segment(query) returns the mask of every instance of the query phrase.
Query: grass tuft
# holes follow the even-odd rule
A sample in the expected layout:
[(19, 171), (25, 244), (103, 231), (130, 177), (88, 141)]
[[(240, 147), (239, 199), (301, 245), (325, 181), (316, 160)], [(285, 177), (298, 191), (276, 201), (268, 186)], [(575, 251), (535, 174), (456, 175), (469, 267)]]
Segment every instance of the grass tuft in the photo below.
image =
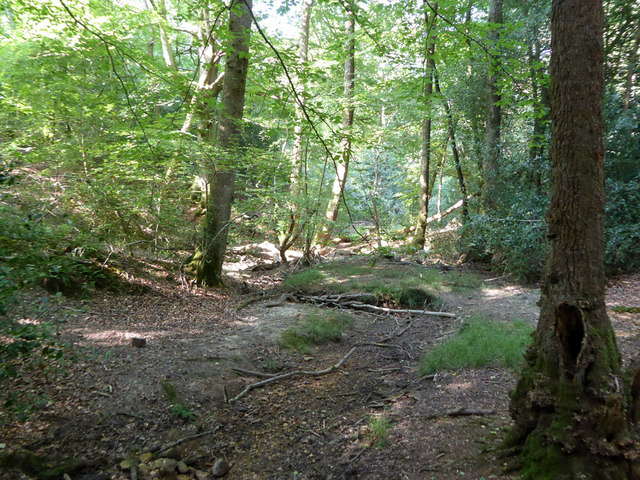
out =
[(489, 321), (479, 316), (475, 316), (464, 323), (458, 335), (448, 341), (437, 346), (423, 357), (419, 371), (420, 375), (428, 375), (443, 370), (469, 367), (474, 368), (486, 366), (510, 367), (516, 368), (521, 364), (526, 347), (530, 344), (533, 328), (522, 321), (518, 320), (511, 323), (505, 323)]
[(393, 421), (389, 418), (384, 416), (371, 416), (368, 425), (368, 429), (367, 429), (370, 440), (370, 445), (372, 445), (376, 448), (382, 448), (388, 445), (388, 438)]
[(314, 311), (304, 316), (296, 326), (289, 328), (282, 332), (281, 339), (281, 344), (286, 347), (291, 349), (303, 351), (308, 351), (312, 345), (318, 345), (341, 340), (343, 329), (353, 323), (353, 317), (347, 314), (335, 312), (318, 312)]

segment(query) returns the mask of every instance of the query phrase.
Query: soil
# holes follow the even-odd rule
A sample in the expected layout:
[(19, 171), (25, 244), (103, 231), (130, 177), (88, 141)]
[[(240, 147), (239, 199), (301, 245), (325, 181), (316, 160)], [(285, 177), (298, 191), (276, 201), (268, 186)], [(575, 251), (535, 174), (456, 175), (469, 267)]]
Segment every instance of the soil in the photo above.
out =
[[(97, 291), (89, 300), (57, 299), (39, 290), (30, 291), (13, 315), (26, 321), (55, 320), (59, 323), (59, 339), (68, 346), (56, 367), (37, 361), (23, 366), (20, 377), (2, 380), (3, 402), (15, 391), (25, 403), (4, 403), (0, 433), (0, 452), (22, 447), (57, 462), (74, 457), (88, 458), (90, 466), (68, 477), (74, 479), (131, 479), (131, 473), (119, 467), (124, 458), (147, 451), (184, 460), (192, 469), (177, 478), (175, 472), (165, 477), (186, 480), (210, 471), (216, 459), (224, 459), (232, 466), (225, 479), (517, 479), (506, 471), (496, 453), (509, 425), (508, 394), (515, 384), (516, 372), (500, 368), (463, 369), (421, 378), (416, 374), (422, 353), (456, 331), (465, 318), (479, 312), (497, 321), (520, 319), (536, 324), (538, 289), (515, 284), (482, 271), (472, 271), (484, 279), (485, 288), (444, 294), (445, 310), (456, 314), (456, 319), (428, 316), (354, 314), (356, 320), (340, 341), (321, 346), (308, 353), (294, 352), (279, 346), (280, 333), (304, 313), (308, 305), (291, 303), (267, 307), (279, 297), (281, 281), (291, 267), (254, 271), (250, 268), (260, 261), (248, 255), (238, 255), (228, 273), (228, 290), (199, 290), (176, 274), (165, 274), (164, 266), (141, 261), (134, 280), (147, 286), (137, 295)], [(614, 306), (640, 307), (640, 274), (611, 280), (608, 291), (608, 306), (625, 362), (638, 350), (640, 313), (614, 313)], [(298, 370), (321, 371), (339, 363), (354, 345), (359, 345), (338, 369), (322, 375), (297, 375), (253, 389), (231, 403), (226, 401), (241, 393), (246, 386), (265, 379), (258, 372), (277, 374)], [(24, 472), (9, 470), (3, 478), (31, 478)], [(134, 337), (147, 341), (143, 348), (132, 345)], [(443, 274), (456, 275), (459, 267), (448, 267)], [(375, 424), (384, 426), (376, 434)]]

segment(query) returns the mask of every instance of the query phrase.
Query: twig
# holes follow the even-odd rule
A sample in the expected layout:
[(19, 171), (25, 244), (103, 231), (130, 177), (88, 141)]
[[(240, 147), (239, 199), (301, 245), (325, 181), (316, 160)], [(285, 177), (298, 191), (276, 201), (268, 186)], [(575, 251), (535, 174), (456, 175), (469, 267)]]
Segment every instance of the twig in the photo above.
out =
[(175, 441), (168, 444), (163, 447), (157, 447), (151, 450), (151, 452), (155, 452), (159, 453), (170, 449), (187, 441), (193, 440), (204, 436), (214, 434), (218, 429), (217, 427), (216, 429), (185, 437), (181, 439)]
[(277, 381), (299, 375), (318, 376), (327, 374), (339, 369), (350, 356), (354, 353), (358, 346), (354, 346), (349, 351), (339, 362), (332, 366), (323, 370), (317, 371), (301, 371), (303, 370), (294, 371), (272, 377), (256, 383), (247, 385), (244, 390), (234, 397), (228, 400), (228, 403), (233, 403), (241, 398), (252, 390)]
[(274, 374), (272, 374), (255, 371), (245, 369), (237, 367), (233, 367), (232, 370), (238, 373), (253, 376), (265, 378), (271, 378), (277, 376)]

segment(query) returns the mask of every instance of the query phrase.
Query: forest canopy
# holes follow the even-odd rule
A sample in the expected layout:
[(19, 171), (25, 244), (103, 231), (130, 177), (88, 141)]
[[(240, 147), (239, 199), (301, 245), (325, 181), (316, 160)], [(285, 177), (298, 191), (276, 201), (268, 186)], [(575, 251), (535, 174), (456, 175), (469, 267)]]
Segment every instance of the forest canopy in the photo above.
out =
[[(349, 2), (345, 1), (257, 2), (249, 12), (252, 32), (243, 55), (248, 61), (241, 133), (231, 150), (221, 144), (219, 125), (225, 115), (223, 87), (233, 39), (228, 18), (246, 2), (232, 2), (4, 0), (0, 13), (0, 120), (1, 244), (3, 285), (14, 288), (52, 275), (74, 277), (92, 258), (103, 260), (114, 249), (139, 249), (182, 258), (202, 250), (211, 172), (234, 171), (235, 185), (231, 214), (223, 229), (233, 244), (267, 240), (277, 245), (284, 261), (289, 247), (311, 254), (316, 246), (335, 236), (367, 241), (374, 249), (402, 248), (427, 251), (444, 258), (488, 262), (498, 270), (529, 281), (538, 280), (546, 246), (544, 214), (550, 195), (548, 62), (550, 2), (495, 2)], [(606, 239), (606, 263), (610, 273), (637, 269), (640, 264), (640, 160), (638, 86), (639, 6), (630, 1), (605, 1)]]

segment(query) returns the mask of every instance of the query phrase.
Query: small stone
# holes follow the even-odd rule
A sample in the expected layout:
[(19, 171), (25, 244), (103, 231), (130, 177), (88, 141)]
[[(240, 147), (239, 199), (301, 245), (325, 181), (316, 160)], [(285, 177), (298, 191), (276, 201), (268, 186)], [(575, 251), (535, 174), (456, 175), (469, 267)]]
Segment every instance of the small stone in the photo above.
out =
[(190, 471), (190, 467), (183, 461), (179, 461), (177, 465), (178, 472), (182, 474), (186, 474)]
[(180, 461), (182, 457), (178, 448), (174, 447), (166, 451), (164, 457), (178, 461)]
[(144, 463), (142, 463), (138, 465), (138, 475), (145, 478), (149, 476), (151, 472), (151, 468), (148, 464)]
[(132, 338), (131, 339), (131, 344), (133, 347), (142, 348), (146, 347), (146, 338), (134, 337)]
[(146, 464), (150, 463), (153, 458), (153, 454), (150, 452), (146, 452), (139, 455), (139, 459), (141, 463)]
[(177, 480), (192, 480), (192, 479), (191, 475), (185, 474), (180, 474), (177, 476)]
[(175, 471), (177, 465), (177, 461), (173, 459), (167, 458), (160, 458), (151, 462), (150, 467), (155, 470), (156, 469), (162, 473), (171, 472)]
[(131, 459), (125, 459), (119, 465), (121, 470), (130, 470), (134, 464), (134, 461)]
[(207, 472), (199, 470), (196, 470), (195, 475), (198, 480), (206, 480), (209, 478), (209, 474)]
[(226, 475), (229, 471), (231, 467), (229, 463), (223, 458), (218, 458), (214, 463), (211, 469), (211, 472), (214, 478), (220, 478)]

